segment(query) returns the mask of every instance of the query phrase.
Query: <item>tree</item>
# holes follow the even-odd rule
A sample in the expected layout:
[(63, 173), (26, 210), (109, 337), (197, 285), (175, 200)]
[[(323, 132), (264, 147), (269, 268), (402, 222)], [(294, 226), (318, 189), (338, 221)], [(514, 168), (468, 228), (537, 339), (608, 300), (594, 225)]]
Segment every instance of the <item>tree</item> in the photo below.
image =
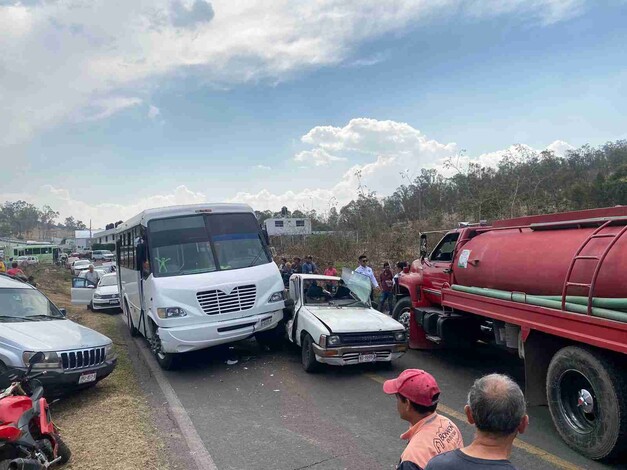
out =
[(54, 224), (55, 220), (59, 217), (59, 212), (55, 211), (49, 206), (45, 205), (40, 213), (40, 221), (43, 228), (43, 236), (48, 237), (51, 229)]
[(67, 229), (74, 230), (76, 229), (76, 220), (73, 218), (75, 217), (70, 216), (65, 219), (64, 224)]

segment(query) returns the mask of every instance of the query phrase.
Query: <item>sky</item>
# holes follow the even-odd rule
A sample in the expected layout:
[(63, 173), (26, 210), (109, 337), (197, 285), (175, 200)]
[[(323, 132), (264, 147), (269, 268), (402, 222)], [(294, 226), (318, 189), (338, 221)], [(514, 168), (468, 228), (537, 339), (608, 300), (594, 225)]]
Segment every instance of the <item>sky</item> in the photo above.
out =
[(204, 202), (246, 202), (258, 210), (287, 208), (325, 212), (356, 197), (360, 186), (385, 197), (428, 167), (446, 171), (442, 164), (449, 157), (495, 165), (506, 150), (520, 144), (537, 151), (549, 149), (562, 156), (571, 148), (627, 138), (627, 27), (626, 0), (303, 0), (246, 1), (230, 0), (0, 0), (0, 160), (4, 173), (0, 202), (20, 199), (61, 212), (60, 220), (70, 215), (96, 227), (131, 217), (145, 208)]

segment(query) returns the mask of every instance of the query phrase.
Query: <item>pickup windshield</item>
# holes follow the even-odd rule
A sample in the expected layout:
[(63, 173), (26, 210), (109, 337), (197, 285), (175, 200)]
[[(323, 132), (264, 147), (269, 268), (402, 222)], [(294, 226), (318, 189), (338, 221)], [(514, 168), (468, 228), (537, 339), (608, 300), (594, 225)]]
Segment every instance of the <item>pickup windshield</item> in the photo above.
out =
[(312, 279), (305, 279), (303, 283), (303, 288), (305, 305), (320, 305), (325, 306), (330, 303), (336, 306), (362, 307), (368, 307), (367, 303), (360, 300), (356, 293), (347, 286), (343, 280), (320, 278), (314, 278)]
[(36, 290), (32, 289), (16, 288), (2, 288), (0, 291), (0, 322), (10, 322), (33, 321), (61, 319), (65, 318), (57, 308), (42, 294)]
[(269, 263), (271, 258), (267, 248), (261, 237), (256, 218), (251, 214), (204, 214), (155, 220), (148, 223), (148, 239), (152, 273), (158, 277), (203, 273), (221, 270), (239, 269)]

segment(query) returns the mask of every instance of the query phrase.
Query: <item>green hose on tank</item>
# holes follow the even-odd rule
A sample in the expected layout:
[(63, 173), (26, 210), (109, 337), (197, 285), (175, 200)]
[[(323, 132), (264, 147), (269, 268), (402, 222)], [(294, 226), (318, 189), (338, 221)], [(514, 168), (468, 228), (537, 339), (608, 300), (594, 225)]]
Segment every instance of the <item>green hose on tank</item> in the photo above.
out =
[[(453, 285), (452, 289), (457, 291), (515, 302), (522, 303), (560, 310), (562, 309), (561, 297), (557, 300), (536, 296), (528, 295), (524, 293), (513, 292), (484, 288)], [(593, 307), (591, 312), (593, 316), (627, 323), (627, 312), (623, 312), (615, 310), (597, 307)], [(565, 305), (565, 310), (572, 313), (584, 314), (588, 313), (588, 306), (576, 303), (568, 302)]]

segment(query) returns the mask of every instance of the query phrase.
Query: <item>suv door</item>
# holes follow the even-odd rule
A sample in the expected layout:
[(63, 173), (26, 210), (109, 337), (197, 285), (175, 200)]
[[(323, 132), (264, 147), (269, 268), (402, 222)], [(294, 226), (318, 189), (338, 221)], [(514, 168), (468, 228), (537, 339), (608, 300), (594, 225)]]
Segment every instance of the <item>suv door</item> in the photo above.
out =
[(75, 277), (72, 279), (71, 298), (71, 303), (74, 305), (88, 305), (92, 302), (92, 298), (94, 293), (96, 289), (96, 285), (90, 281), (84, 278), (79, 277)]

